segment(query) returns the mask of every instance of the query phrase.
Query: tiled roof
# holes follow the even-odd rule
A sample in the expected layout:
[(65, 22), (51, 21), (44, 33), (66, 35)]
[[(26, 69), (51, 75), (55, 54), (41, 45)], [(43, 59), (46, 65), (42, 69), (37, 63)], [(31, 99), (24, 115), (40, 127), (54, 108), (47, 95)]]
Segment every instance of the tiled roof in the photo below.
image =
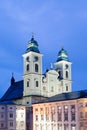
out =
[(11, 100), (15, 99), (19, 99), (23, 97), (23, 80), (16, 82), (8, 88), (8, 89), (1, 99), (1, 101)]
[(87, 90), (80, 90), (82, 91), (78, 91), (66, 93), (59, 94), (51, 97), (46, 100), (41, 101), (37, 103), (45, 103), (50, 102), (63, 101), (72, 100), (82, 98), (87, 98)]

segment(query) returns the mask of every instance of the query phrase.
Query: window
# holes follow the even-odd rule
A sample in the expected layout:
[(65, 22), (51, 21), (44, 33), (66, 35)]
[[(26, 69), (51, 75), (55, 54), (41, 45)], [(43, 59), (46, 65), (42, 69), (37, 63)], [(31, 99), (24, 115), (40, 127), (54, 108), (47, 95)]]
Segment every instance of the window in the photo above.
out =
[(22, 119), (24, 115), (24, 114), (22, 112), (21, 117)]
[(87, 118), (87, 112), (85, 112), (85, 118)]
[(36, 63), (37, 60), (38, 62), (38, 57), (36, 56), (34, 58)]
[(76, 130), (76, 124), (71, 124), (71, 130)]
[(9, 116), (11, 118), (13, 118), (13, 113), (10, 113)]
[(38, 121), (38, 115), (36, 115), (36, 121)]
[(57, 107), (58, 111), (58, 121), (61, 121), (62, 119), (62, 108), (59, 106)]
[(28, 72), (29, 70), (29, 64), (27, 64), (26, 69)]
[(1, 118), (5, 117), (4, 116), (3, 112), (2, 114), (1, 112)]
[(36, 83), (36, 87), (40, 86), (39, 85), (37, 80)]
[(66, 86), (66, 91), (68, 91), (68, 86)]
[(26, 61), (29, 62), (29, 57), (26, 57)]
[(29, 102), (26, 103), (29, 104)]
[(80, 112), (80, 118), (81, 118), (85, 117), (83, 116), (83, 112)]
[(68, 106), (65, 105), (64, 108), (64, 121), (68, 121)]
[(81, 109), (83, 107), (83, 103), (80, 103), (79, 106)]
[(64, 124), (64, 130), (68, 130), (69, 128), (68, 129), (68, 124)]
[(1, 123), (1, 127), (4, 127), (4, 123)]
[(13, 109), (11, 106), (10, 109)]
[(54, 87), (52, 85), (51, 90), (52, 93), (54, 91)]
[(29, 87), (29, 81), (27, 81), (27, 87)]
[(84, 123), (83, 125), (83, 122), (80, 122), (80, 127), (83, 127)]
[(38, 64), (35, 64), (35, 72), (38, 72)]
[(38, 111), (38, 108), (36, 108), (35, 111)]
[(57, 72), (59, 73), (59, 74), (58, 78), (61, 79), (62, 77), (62, 71)]
[(75, 121), (75, 113), (71, 113), (71, 121)]
[(20, 123), (22, 128), (24, 125), (24, 121), (21, 121)]
[(44, 120), (44, 115), (41, 115), (41, 121)]
[(71, 105), (71, 121), (75, 121), (75, 105)]
[(51, 121), (55, 121), (55, 115), (56, 117), (55, 113), (51, 113)]
[(66, 78), (68, 78), (68, 71), (66, 71)]
[(87, 107), (87, 101), (85, 104), (85, 107)]
[(5, 109), (3, 106), (1, 109)]
[(46, 87), (44, 85), (43, 88), (44, 92), (46, 89)]
[(47, 113), (46, 117), (46, 121), (50, 120), (49, 119), (49, 115)]
[(13, 126), (13, 122), (10, 122), (10, 126), (12, 127)]
[(43, 111), (43, 108), (40, 108), (41, 111)]

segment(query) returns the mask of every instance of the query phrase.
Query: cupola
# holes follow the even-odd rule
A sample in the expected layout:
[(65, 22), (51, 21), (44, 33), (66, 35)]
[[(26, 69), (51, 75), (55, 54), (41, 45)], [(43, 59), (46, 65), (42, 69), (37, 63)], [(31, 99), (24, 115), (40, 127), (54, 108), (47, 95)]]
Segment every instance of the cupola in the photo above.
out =
[(65, 61), (69, 61), (67, 51), (62, 47), (58, 54), (57, 62), (60, 61), (64, 60)]
[(32, 51), (33, 52), (40, 53), (39, 49), (38, 48), (38, 44), (36, 40), (34, 39), (34, 35), (32, 35), (32, 37), (30, 41), (28, 43), (27, 50), (26, 48), (26, 53)]

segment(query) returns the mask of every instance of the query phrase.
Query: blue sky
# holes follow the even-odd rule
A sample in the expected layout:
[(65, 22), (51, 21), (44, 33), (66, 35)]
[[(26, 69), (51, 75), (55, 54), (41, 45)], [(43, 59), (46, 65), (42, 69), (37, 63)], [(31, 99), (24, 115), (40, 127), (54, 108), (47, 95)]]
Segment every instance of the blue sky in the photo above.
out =
[(87, 89), (87, 78), (86, 80), (87, 74), (87, 0), (1, 0), (0, 3), (0, 97), (1, 97), (10, 85), (10, 81), (12, 73), (13, 72), (16, 81), (21, 80), (23, 76), (23, 63), (22, 54), (24, 54), (27, 47), (27, 43), (31, 38), (32, 32), (34, 32), (35, 40), (37, 40), (39, 45), (40, 53), (44, 54), (43, 61), (43, 71), (44, 73), (45, 69), (50, 68), (50, 63), (52, 63), (56, 61), (58, 52), (63, 44), (64, 47), (67, 51), (69, 55), (69, 58), (72, 63), (72, 72), (73, 88), (74, 92), (76, 90)]

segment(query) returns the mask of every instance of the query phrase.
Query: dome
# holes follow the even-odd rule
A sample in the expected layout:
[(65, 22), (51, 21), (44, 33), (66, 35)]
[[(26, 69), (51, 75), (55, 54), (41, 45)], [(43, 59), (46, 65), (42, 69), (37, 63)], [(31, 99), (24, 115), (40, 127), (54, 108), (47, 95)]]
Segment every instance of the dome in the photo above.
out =
[(26, 50), (26, 53), (31, 51), (35, 52), (40, 53), (40, 52), (38, 48), (38, 44), (36, 40), (34, 40), (34, 36), (33, 35), (31, 39), (28, 43), (28, 46)]
[(63, 48), (59, 51), (58, 55), (57, 62), (60, 61), (64, 60), (67, 61), (68, 61), (68, 56), (67, 51)]

